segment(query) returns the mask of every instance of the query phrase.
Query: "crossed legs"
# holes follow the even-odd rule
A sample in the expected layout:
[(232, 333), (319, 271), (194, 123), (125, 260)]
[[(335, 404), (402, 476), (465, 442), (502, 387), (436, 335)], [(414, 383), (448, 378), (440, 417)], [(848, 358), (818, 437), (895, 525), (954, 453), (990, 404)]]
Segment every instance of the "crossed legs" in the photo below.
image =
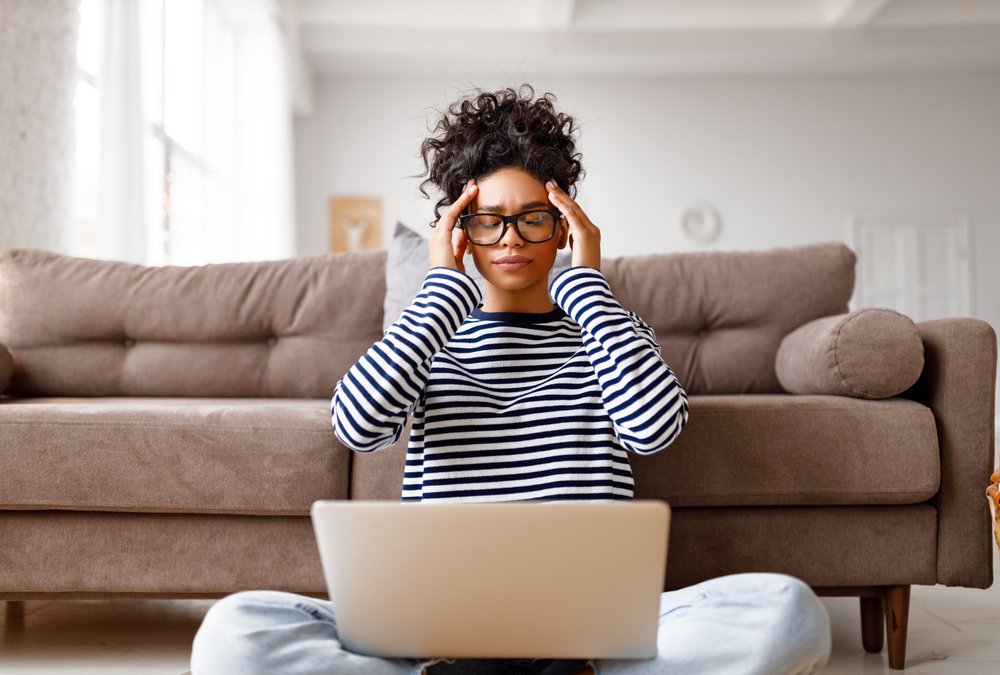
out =
[[(803, 581), (787, 575), (768, 573), (748, 573), (723, 576), (661, 595), (656, 657), (649, 659), (594, 659), (574, 675), (711, 675), (808, 675), (819, 672), (827, 662), (831, 648), (829, 617), (823, 604)], [(457, 672), (461, 659), (447, 668), (408, 658), (383, 658), (353, 653), (343, 648), (338, 638), (336, 622), (330, 602), (286, 592), (264, 590), (236, 592), (216, 602), (206, 615), (192, 645), (192, 675), (260, 674), (309, 675), (431, 675)]]

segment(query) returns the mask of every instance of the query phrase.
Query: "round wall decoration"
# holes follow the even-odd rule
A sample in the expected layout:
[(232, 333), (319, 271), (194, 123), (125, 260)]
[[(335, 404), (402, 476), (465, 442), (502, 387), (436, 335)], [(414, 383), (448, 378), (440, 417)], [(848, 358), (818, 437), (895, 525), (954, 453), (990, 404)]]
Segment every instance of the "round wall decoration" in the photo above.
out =
[(707, 204), (699, 203), (688, 208), (680, 215), (679, 227), (682, 234), (691, 240), (701, 244), (708, 244), (715, 240), (721, 228), (720, 220), (716, 211)]

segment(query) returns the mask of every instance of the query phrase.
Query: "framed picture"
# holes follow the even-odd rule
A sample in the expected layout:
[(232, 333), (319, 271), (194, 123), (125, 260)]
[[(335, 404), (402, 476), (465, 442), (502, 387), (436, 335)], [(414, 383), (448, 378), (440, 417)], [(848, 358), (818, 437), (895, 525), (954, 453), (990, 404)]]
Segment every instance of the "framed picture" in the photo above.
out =
[(382, 248), (381, 225), (381, 201), (380, 197), (356, 196), (337, 196), (329, 199), (330, 235), (330, 252), (343, 252), (376, 249)]

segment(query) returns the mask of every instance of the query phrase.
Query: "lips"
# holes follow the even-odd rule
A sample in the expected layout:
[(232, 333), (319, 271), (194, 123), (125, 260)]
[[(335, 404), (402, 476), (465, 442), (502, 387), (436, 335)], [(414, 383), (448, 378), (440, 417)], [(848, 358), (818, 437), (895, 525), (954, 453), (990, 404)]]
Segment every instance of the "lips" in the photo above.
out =
[(511, 255), (498, 258), (493, 261), (494, 265), (501, 270), (508, 272), (515, 272), (525, 267), (532, 262), (532, 259), (519, 255)]

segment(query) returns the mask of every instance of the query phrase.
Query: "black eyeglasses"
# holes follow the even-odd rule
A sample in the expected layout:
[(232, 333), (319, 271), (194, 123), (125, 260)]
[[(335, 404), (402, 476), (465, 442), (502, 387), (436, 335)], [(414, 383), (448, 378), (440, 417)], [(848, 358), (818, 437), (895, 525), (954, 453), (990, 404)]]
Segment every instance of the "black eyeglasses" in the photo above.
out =
[[(520, 237), (525, 241), (531, 243), (541, 243), (554, 237), (556, 224), (562, 217), (560, 210), (552, 209), (550, 210), (534, 210), (511, 215), (477, 213), (460, 215), (457, 227), (464, 229), (469, 243), (479, 246), (489, 246), (498, 243), (504, 236), (508, 227), (512, 224)], [(430, 223), (432, 228), (437, 223)]]

